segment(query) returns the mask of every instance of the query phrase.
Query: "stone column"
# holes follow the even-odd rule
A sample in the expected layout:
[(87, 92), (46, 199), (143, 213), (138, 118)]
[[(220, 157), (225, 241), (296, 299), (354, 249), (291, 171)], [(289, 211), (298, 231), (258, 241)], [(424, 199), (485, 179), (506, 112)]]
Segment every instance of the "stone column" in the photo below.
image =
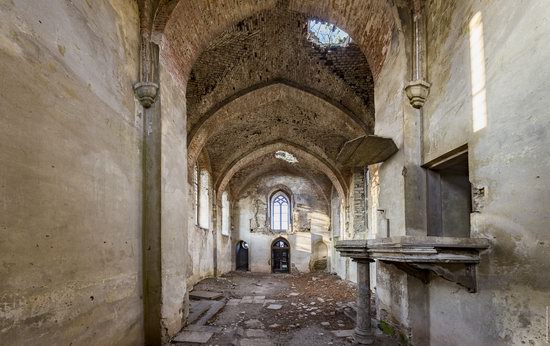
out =
[[(403, 136), (404, 168), (403, 172), (405, 188), (405, 219), (406, 235), (413, 236), (427, 236), (426, 171), (422, 166), (424, 162), (423, 153), (423, 121), (424, 111), (423, 107), (429, 95), (431, 85), (427, 80), (428, 74), (427, 57), (426, 0), (412, 0), (412, 7), (412, 69), (411, 82), (404, 88), (412, 107), (404, 107), (404, 132)], [(417, 345), (429, 345), (429, 295), (426, 285), (416, 278), (408, 275), (403, 297), (408, 303), (406, 322), (409, 326), (411, 331), (411, 343)]]
[(147, 46), (147, 59), (143, 58), (144, 54), (142, 50), (141, 71), (141, 81), (134, 85), (135, 95), (143, 107), (143, 198), (143, 228), (142, 232), (143, 270), (144, 333), (145, 344), (152, 346), (161, 344), (162, 333), (161, 318), (162, 294), (161, 253), (161, 187), (162, 183), (161, 170), (161, 147), (162, 135), (160, 102), (158, 96), (158, 85), (150, 80), (158, 81), (159, 51), (158, 46), (150, 42), (142, 42), (142, 47)]
[(371, 302), (370, 279), (370, 270), (369, 266), (370, 262), (368, 259), (353, 259), (357, 264), (357, 307), (356, 326), (354, 334), (355, 341), (360, 344), (364, 344), (369, 345), (374, 343), (374, 338), (371, 327)]

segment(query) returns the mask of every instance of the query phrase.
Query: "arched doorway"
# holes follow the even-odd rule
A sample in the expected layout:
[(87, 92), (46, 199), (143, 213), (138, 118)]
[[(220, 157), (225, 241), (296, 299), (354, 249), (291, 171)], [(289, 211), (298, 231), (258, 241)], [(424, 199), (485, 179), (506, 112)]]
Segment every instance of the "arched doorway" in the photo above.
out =
[(314, 244), (312, 259), (312, 270), (317, 271), (322, 271), (327, 270), (328, 264), (328, 247), (323, 241), (319, 241)]
[(283, 238), (278, 238), (272, 243), (271, 250), (271, 257), (272, 273), (290, 273), (290, 246), (287, 240)]
[(248, 253), (249, 249), (248, 243), (244, 241), (239, 241), (236, 246), (236, 270), (239, 271), (248, 271), (249, 269), (249, 257)]

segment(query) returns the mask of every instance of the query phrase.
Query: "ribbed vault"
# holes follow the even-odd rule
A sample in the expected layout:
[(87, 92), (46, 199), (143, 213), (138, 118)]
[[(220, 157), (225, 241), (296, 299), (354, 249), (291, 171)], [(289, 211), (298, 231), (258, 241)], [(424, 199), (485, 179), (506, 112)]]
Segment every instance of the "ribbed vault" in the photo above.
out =
[(187, 84), (188, 126), (193, 127), (210, 107), (237, 93), (259, 83), (280, 79), (288, 80), (338, 100), (341, 106), (350, 110), (370, 128), (373, 123), (373, 83), (371, 73), (366, 59), (356, 44), (328, 49), (319, 47), (307, 38), (307, 17), (299, 13), (281, 9), (277, 9), (258, 14), (236, 24), (219, 36), (199, 57), (193, 67)]
[[(281, 169), (285, 167), (294, 171), (298, 171), (306, 169), (317, 174), (308, 174), (310, 178), (316, 176), (324, 175), (336, 188), (341, 198), (346, 196), (347, 190), (345, 182), (339, 170), (335, 167), (333, 163), (317, 156), (311, 153), (306, 149), (294, 143), (280, 141), (266, 144), (245, 153), (227, 165), (222, 172), (216, 182), (215, 187), (218, 193), (224, 190), (233, 177), (240, 171), (244, 173), (240, 177), (241, 180), (248, 181), (249, 179), (242, 178), (253, 174), (257, 174), (266, 170)], [(275, 158), (275, 151), (282, 150), (295, 155), (298, 159), (298, 163), (289, 163), (283, 160)], [(316, 179), (317, 182), (324, 180), (325, 179)], [(330, 184), (327, 189), (330, 191)]]
[(322, 98), (284, 83), (276, 83), (251, 91), (220, 108), (188, 136), (189, 165), (193, 165), (198, 155), (205, 146), (215, 164), (214, 171), (240, 152), (245, 152), (264, 143), (280, 139), (298, 143), (325, 158), (335, 160), (338, 151), (345, 141), (360, 136), (366, 132), (360, 126), (359, 121), (347, 112)]
[(245, 191), (259, 179), (270, 176), (282, 176), (287, 175), (305, 178), (313, 183), (317, 190), (317, 194), (323, 197), (327, 203), (330, 197), (330, 192), (333, 184), (327, 176), (322, 172), (313, 167), (306, 164), (301, 164), (295, 165), (287, 162), (283, 162), (275, 157), (274, 153), (268, 153), (250, 162), (239, 170), (231, 179), (226, 189), (230, 191), (235, 198), (240, 198)]

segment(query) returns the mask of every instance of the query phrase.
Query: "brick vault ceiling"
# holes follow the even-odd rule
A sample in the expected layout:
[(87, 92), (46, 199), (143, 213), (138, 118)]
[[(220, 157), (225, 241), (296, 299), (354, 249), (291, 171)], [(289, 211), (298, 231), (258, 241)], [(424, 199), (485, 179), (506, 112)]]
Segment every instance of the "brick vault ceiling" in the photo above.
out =
[[(215, 36), (197, 58), (189, 74), (186, 92), (188, 121), (188, 140), (192, 139), (195, 133), (204, 128), (214, 113), (219, 118), (204, 135), (205, 140), (195, 147), (209, 158), (214, 180), (236, 159), (257, 147), (280, 140), (294, 143), (335, 166), (337, 153), (345, 142), (366, 133), (372, 133), (374, 126), (373, 77), (367, 59), (357, 44), (353, 43), (344, 47), (322, 48), (307, 39), (307, 22), (310, 17), (282, 6), (261, 11), (230, 26)], [(324, 185), (329, 180), (304, 160), (293, 166), (268, 156), (249, 164), (235, 175), (231, 187), (239, 189), (260, 172), (272, 170), (291, 170), (296, 174), (306, 175), (315, 180), (324, 191), (330, 191), (330, 185)], [(307, 92), (315, 97), (275, 97), (271, 100), (259, 100), (252, 97), (244, 97), (255, 90), (279, 83)], [(340, 109), (340, 113), (350, 115), (346, 117), (336, 117), (330, 107), (318, 106), (325, 101)], [(217, 112), (229, 102), (238, 103), (238, 110)]]

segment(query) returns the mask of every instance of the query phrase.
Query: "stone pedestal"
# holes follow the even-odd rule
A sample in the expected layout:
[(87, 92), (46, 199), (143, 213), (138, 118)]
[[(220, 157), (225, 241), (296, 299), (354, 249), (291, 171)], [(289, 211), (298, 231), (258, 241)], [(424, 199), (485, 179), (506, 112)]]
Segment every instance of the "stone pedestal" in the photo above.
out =
[(374, 343), (374, 338), (371, 327), (371, 302), (370, 279), (370, 269), (369, 265), (370, 261), (366, 259), (353, 259), (357, 264), (357, 310), (356, 325), (354, 334), (354, 338), (357, 343), (369, 345)]

